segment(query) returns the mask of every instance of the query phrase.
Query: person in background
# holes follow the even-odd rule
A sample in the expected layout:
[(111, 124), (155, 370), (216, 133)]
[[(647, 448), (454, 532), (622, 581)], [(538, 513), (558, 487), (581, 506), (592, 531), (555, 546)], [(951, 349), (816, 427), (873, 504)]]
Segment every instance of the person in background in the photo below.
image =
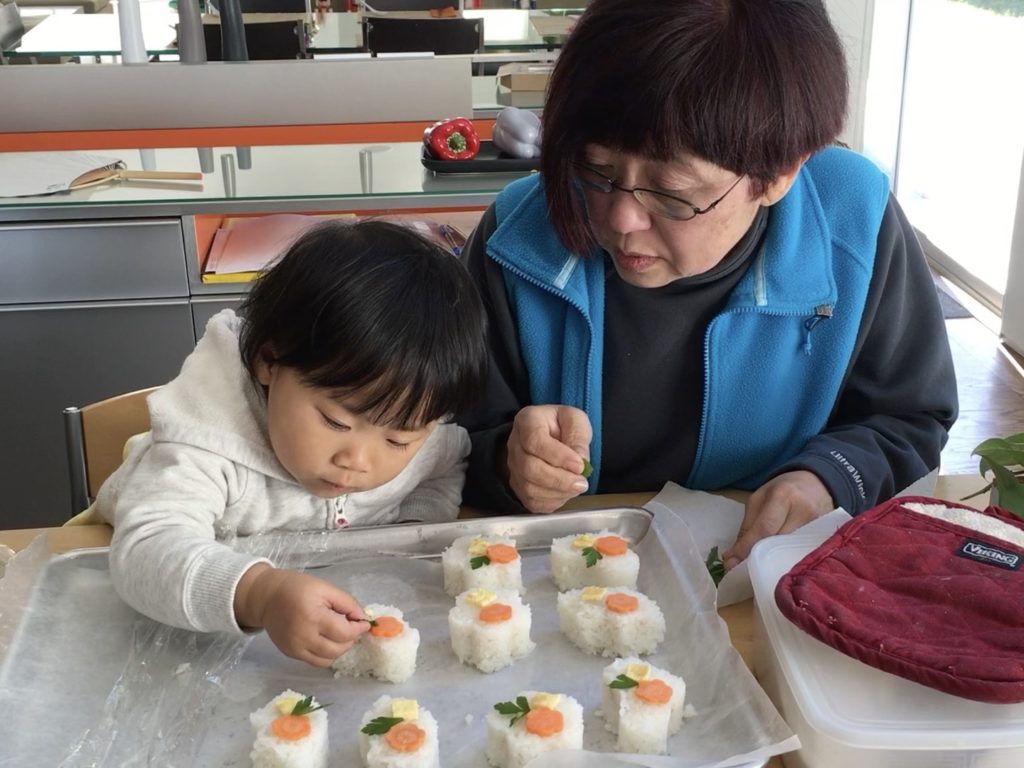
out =
[(584, 12), (555, 65), (543, 115), (541, 174), (509, 184), (483, 217), (462, 255), (486, 299), (492, 364), (483, 402), (460, 417), (473, 442), (464, 503), (489, 510), (550, 513), (578, 494), (658, 490), (667, 480), (695, 489), (752, 489), (737, 542), (724, 555), (729, 568), (745, 557), (758, 538), (792, 530), (839, 505), (856, 515), (935, 469), (958, 407), (953, 364), (933, 280), (912, 228), (889, 191), (887, 178), (868, 160), (835, 144), (847, 110), (847, 78), (843, 48), (820, 0), (594, 0)]
[(456, 518), (470, 443), (465, 430), (448, 420), (451, 413), (466, 408), (482, 385), (487, 361), (484, 312), (477, 291), (459, 261), (408, 228), (372, 221), (354, 224), (326, 223), (303, 235), (253, 287), (239, 315), (227, 309), (212, 318), (194, 352), (185, 360), (180, 375), (147, 398), (153, 431), (130, 441), (125, 462), (98, 491), (97, 512), (114, 526), (109, 565), (116, 590), (130, 605), (156, 621), (201, 632), (264, 630), (283, 653), (317, 666), (327, 666), (370, 627), (358, 601), (336, 586), (313, 575), (285, 569), (232, 548), (219, 540), (271, 531), (328, 531), (413, 520), (435, 522)]

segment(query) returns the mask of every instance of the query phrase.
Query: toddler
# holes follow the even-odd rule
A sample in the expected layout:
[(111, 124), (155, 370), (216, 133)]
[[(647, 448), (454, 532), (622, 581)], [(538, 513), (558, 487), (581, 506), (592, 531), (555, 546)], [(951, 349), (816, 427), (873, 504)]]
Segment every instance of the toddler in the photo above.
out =
[(177, 378), (148, 397), (152, 431), (130, 441), (125, 462), (99, 490), (96, 510), (115, 527), (109, 563), (116, 591), (135, 609), (160, 622), (201, 632), (265, 630), (283, 654), (323, 667), (345, 652), (369, 626), (358, 602), (339, 588), (312, 575), (277, 568), (270, 561), (236, 551), (217, 539), (275, 530), (310, 531), (411, 521), (440, 522), (457, 517), (470, 441), (464, 429), (449, 421), (483, 386), (487, 358), (483, 307), (471, 280), (457, 259), (407, 228), (376, 220), (353, 224), (330, 222), (304, 234), (253, 287), (239, 314), (227, 309), (214, 316)]

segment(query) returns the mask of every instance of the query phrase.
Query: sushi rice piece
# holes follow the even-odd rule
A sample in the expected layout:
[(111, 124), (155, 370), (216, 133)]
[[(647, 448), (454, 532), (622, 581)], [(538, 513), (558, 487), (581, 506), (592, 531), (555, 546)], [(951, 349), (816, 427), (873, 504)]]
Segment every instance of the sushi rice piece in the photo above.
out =
[(277, 696), (262, 708), (250, 714), (250, 719), (254, 732), (254, 742), (250, 755), (254, 768), (327, 768), (329, 747), (327, 713), (313, 698), (289, 689)]
[(663, 613), (655, 601), (638, 591), (624, 588), (608, 588), (592, 586), (558, 593), (557, 606), (561, 630), (569, 640), (585, 652), (603, 656), (627, 656), (652, 653), (665, 636), (665, 621)]
[(668, 737), (677, 732), (682, 725), (686, 687), (683, 679), (665, 670), (648, 664), (634, 656), (615, 660), (602, 671), (603, 692), (602, 697), (602, 710), (606, 729), (617, 734), (616, 750), (623, 753), (662, 754), (667, 752)]
[(455, 606), (449, 611), (449, 629), (453, 651), (461, 662), (474, 666), (487, 674), (508, 666), (529, 654), (536, 646), (530, 638), (531, 610), (514, 590), (491, 591), (479, 588), (464, 592), (457, 597)]
[(442, 563), (445, 593), (454, 597), (465, 591), (476, 588), (483, 588), (491, 590), (513, 590), (520, 593), (524, 591), (521, 569), (522, 561), (513, 538), (497, 536), (482, 536), (467, 535), (456, 539), (442, 553)]
[(562, 591), (589, 586), (636, 588), (639, 569), (639, 556), (629, 548), (625, 540), (605, 529), (594, 533), (573, 534), (553, 539), (550, 552), (551, 573), (558, 589)]
[(522, 768), (539, 754), (560, 749), (582, 749), (583, 735), (583, 708), (577, 700), (568, 695), (527, 690), (520, 693), (512, 701), (500, 702), (486, 715), (487, 731), (486, 757), (489, 765), (499, 768)]
[(385, 695), (377, 699), (362, 717), (359, 736), (360, 752), (364, 766), (368, 768), (440, 768), (438, 726), (434, 717), (415, 700), (394, 698)]
[(409, 626), (400, 609), (390, 605), (371, 603), (364, 607), (364, 612), (377, 623), (368, 632), (364, 633), (350, 649), (330, 665), (335, 671), (335, 677), (368, 675), (391, 683), (400, 683), (409, 679), (415, 671), (420, 638), (419, 631)]

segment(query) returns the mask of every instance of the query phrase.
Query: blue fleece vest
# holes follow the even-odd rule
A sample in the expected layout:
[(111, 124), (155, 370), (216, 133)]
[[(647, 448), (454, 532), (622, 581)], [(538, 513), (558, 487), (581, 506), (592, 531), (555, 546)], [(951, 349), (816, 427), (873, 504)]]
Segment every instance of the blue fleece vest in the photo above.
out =
[[(846, 150), (830, 147), (809, 158), (787, 195), (772, 208), (762, 247), (732, 293), (724, 310), (709, 323), (705, 338), (705, 379), (703, 412), (695, 459), (688, 478), (670, 478), (695, 489), (755, 488), (825, 427), (841, 388), (854, 347), (873, 268), (878, 233), (888, 198), (888, 180), (869, 160)], [(496, 197), (496, 228), (487, 244), (487, 254), (502, 266), (509, 303), (519, 330), (520, 351), (528, 373), (531, 401), (536, 404), (563, 403), (586, 411), (593, 427), (591, 493), (597, 488), (600, 473), (604, 312), (604, 261), (598, 253), (584, 259), (567, 252), (549, 223), (540, 177), (532, 176), (511, 184)]]

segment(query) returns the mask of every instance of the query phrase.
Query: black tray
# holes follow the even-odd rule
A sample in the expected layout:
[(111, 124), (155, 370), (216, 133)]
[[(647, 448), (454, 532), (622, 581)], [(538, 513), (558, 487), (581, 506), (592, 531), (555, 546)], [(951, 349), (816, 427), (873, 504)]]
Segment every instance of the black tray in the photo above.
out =
[(470, 173), (527, 172), (540, 169), (540, 157), (518, 158), (503, 153), (490, 141), (481, 141), (479, 151), (476, 157), (466, 160), (439, 160), (430, 156), (426, 147), (423, 147), (421, 158), (422, 165), (435, 173)]

